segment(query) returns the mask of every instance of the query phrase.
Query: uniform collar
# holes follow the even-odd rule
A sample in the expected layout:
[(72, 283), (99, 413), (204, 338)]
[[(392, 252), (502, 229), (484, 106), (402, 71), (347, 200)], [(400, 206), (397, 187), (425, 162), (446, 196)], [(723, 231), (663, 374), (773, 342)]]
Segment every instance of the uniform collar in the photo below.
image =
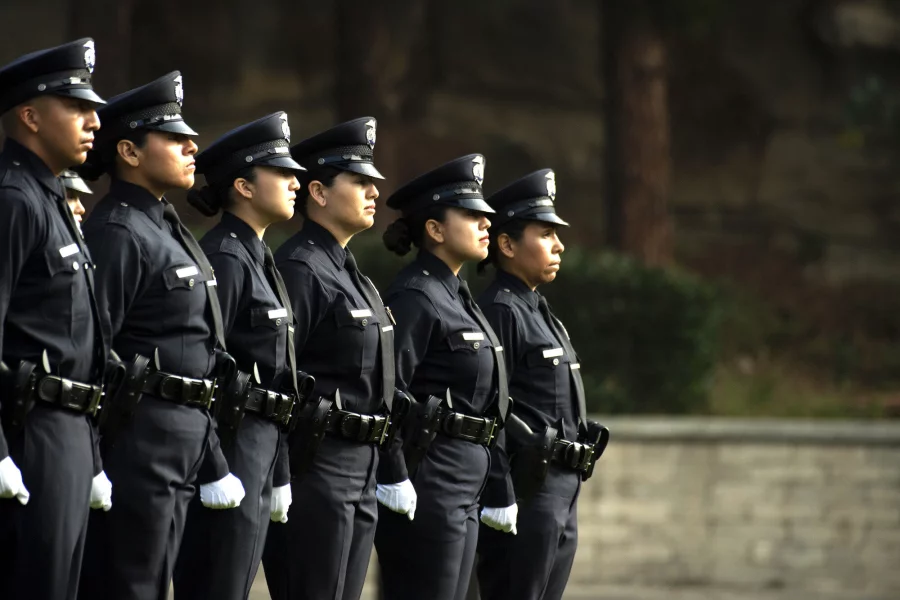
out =
[(131, 205), (148, 215), (158, 227), (163, 228), (165, 223), (163, 215), (165, 199), (161, 201), (158, 199), (144, 187), (117, 179), (111, 181), (109, 192), (111, 196), (123, 201), (123, 205)]
[(7, 137), (4, 147), (3, 152), (10, 157), (13, 161), (25, 165), (30, 174), (43, 186), (49, 191), (60, 198), (65, 198), (61, 182), (51, 171), (44, 161), (29, 149), (20, 143)]
[(523, 300), (533, 309), (537, 309), (539, 302), (539, 294), (531, 289), (519, 278), (501, 269), (497, 269), (496, 281), (501, 288), (514, 294)]
[(335, 237), (326, 229), (314, 221), (306, 219), (303, 225), (302, 233), (312, 245), (320, 247), (339, 269), (344, 269), (347, 252), (337, 241)]
[(428, 251), (423, 250), (419, 252), (416, 263), (421, 269), (422, 274), (435, 277), (443, 284), (453, 297), (457, 297), (460, 283), (458, 276), (454, 274), (446, 263)]
[(251, 255), (260, 264), (264, 264), (265, 257), (264, 244), (250, 225), (232, 213), (225, 211), (221, 219), (221, 224), (230, 234), (240, 240)]

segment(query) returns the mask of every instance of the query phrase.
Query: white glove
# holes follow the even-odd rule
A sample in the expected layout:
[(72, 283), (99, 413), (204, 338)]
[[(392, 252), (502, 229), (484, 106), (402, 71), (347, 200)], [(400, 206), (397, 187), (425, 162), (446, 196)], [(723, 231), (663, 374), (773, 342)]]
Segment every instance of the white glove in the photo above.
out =
[(0, 498), (11, 498), (15, 497), (22, 505), (26, 505), (30, 497), (30, 494), (24, 485), (21, 473), (9, 455), (0, 462)]
[(486, 507), (482, 509), (481, 520), (485, 525), (494, 529), (515, 535), (517, 534), (516, 526), (518, 509), (517, 503), (504, 508), (496, 508)]
[(407, 479), (401, 482), (392, 484), (376, 484), (376, 498), (382, 505), (395, 512), (407, 515), (410, 521), (414, 519), (417, 502), (417, 495), (413, 486), (410, 481)]
[(282, 486), (273, 488), (270, 516), (271, 521), (275, 522), (286, 523), (288, 520), (288, 511), (292, 501), (292, 495), (291, 486), (289, 483)]
[(104, 470), (92, 479), (92, 484), (90, 506), (93, 510), (102, 508), (105, 511), (109, 511), (112, 505), (112, 484), (106, 475)]
[(201, 502), (205, 507), (213, 509), (225, 509), (237, 507), (245, 495), (245, 491), (239, 479), (230, 473), (220, 480), (212, 483), (204, 484), (200, 485), (200, 492)]

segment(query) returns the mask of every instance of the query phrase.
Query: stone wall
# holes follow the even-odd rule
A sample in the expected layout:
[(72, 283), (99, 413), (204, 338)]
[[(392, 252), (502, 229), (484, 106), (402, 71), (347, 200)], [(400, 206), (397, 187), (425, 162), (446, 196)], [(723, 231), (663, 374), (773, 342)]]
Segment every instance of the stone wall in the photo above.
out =
[(571, 582), (573, 590), (611, 584), (797, 591), (801, 593), (846, 593), (848, 598), (900, 598), (900, 424), (865, 422), (806, 422), (660, 418), (656, 419), (605, 419), (613, 438), (594, 478), (584, 486), (579, 506), (580, 543)]

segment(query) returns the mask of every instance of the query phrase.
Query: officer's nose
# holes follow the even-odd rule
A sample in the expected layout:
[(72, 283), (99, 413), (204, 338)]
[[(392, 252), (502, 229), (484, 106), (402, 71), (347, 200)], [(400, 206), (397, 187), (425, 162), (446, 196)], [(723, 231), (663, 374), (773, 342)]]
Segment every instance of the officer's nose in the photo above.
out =
[(295, 192), (299, 190), (300, 189), (300, 185), (298, 180), (296, 176), (292, 176), (290, 181), (289, 184), (289, 191)]
[(556, 253), (560, 254), (565, 251), (565, 247), (558, 235), (559, 234), (554, 234), (555, 243), (554, 248), (556, 251)]
[(195, 155), (198, 151), (198, 147), (196, 143), (191, 138), (187, 138), (185, 145), (185, 154), (190, 155)]
[(96, 111), (92, 109), (90, 109), (87, 116), (85, 120), (85, 130), (91, 132), (99, 130), (101, 125), (99, 117)]
[(372, 200), (376, 200), (379, 196), (379, 191), (373, 182), (370, 185), (371, 189), (370, 190), (368, 195), (367, 193), (367, 198)]
[(482, 216), (479, 223), (479, 229), (482, 230), (486, 230), (490, 228), (491, 224), (491, 222), (486, 216), (482, 215)]

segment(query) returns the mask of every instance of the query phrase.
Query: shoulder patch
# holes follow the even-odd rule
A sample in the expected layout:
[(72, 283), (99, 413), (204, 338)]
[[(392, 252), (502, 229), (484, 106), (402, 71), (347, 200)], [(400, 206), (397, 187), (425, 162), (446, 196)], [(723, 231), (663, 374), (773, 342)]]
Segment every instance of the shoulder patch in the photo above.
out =
[(498, 304), (502, 304), (507, 306), (512, 307), (517, 297), (511, 292), (505, 289), (499, 289), (494, 296), (492, 302)]
[(131, 207), (124, 203), (118, 203), (109, 214), (108, 222), (126, 225), (128, 224)]
[(220, 252), (237, 256), (241, 256), (243, 246), (240, 240), (233, 238), (230, 236), (224, 236), (221, 240), (218, 249)]
[(313, 253), (311, 249), (301, 245), (296, 248), (292, 251), (288, 257), (288, 260), (292, 260), (309, 264), (313, 257)]

